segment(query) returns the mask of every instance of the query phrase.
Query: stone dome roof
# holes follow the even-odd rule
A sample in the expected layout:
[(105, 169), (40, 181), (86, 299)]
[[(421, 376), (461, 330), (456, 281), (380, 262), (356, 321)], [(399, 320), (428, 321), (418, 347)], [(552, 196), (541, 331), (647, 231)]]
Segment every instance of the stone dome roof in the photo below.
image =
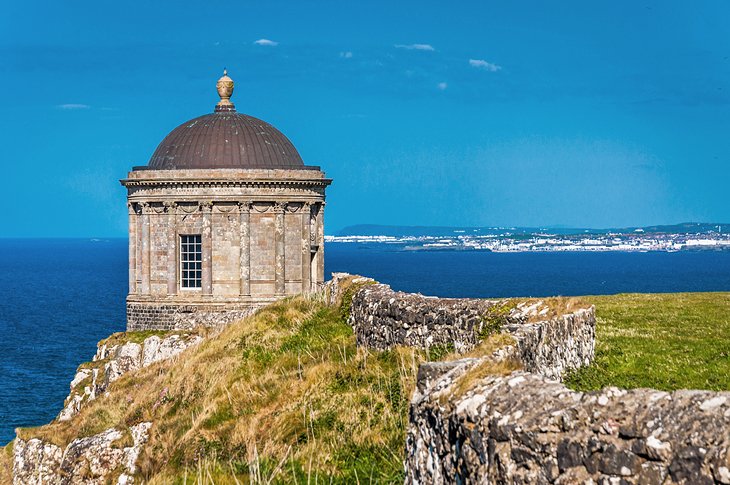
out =
[(155, 151), (148, 164), (149, 169), (162, 170), (191, 169), (300, 169), (304, 167), (304, 163), (292, 143), (278, 130), (271, 125), (259, 119), (232, 111), (221, 111), (196, 118), (180, 125), (164, 138)]
[(301, 169), (306, 167), (296, 149), (286, 136), (270, 124), (248, 115), (237, 113), (234, 106), (230, 101), (233, 90), (233, 82), (224, 70), (224, 76), (218, 80), (217, 87), (221, 100), (217, 105), (214, 113), (204, 115), (181, 124), (165, 137), (152, 155), (147, 168), (155, 170), (205, 169)]

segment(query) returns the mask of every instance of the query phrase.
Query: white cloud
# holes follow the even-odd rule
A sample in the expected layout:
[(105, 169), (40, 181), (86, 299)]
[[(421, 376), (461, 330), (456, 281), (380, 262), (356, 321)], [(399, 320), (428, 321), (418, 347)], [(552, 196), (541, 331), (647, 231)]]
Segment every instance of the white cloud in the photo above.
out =
[(65, 110), (78, 110), (87, 109), (91, 108), (91, 106), (84, 104), (72, 103), (69, 103), (65, 104), (57, 105), (57, 108)]
[(443, 91), (447, 89), (448, 85), (446, 82), (441, 82), (437, 84), (438, 89)]
[(469, 59), (469, 65), (475, 68), (485, 70), (491, 72), (496, 72), (502, 69), (502, 67), (498, 65), (485, 61), (486, 60)]
[(350, 51), (342, 51), (344, 52), (340, 52), (339, 55), (342, 58), (349, 59), (353, 57), (353, 53)]
[(254, 44), (264, 46), (276, 46), (280, 43), (267, 39), (263, 38), (255, 41), (254, 40)]
[(401, 49), (413, 50), (430, 51), (435, 51), (434, 47), (429, 44), (406, 44), (408, 45), (400, 44), (396, 44), (395, 47)]

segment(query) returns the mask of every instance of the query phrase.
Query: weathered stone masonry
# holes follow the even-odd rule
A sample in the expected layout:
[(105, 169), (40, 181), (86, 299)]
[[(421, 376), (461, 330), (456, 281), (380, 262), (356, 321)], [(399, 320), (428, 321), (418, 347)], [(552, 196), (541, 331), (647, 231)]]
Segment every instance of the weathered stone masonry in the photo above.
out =
[[(129, 189), (130, 221), (130, 287), (127, 302), (128, 330), (192, 328), (197, 325), (221, 325), (242, 318), (260, 306), (281, 297), (314, 291), (324, 278), (323, 254), (324, 248), (318, 226), (323, 223), (324, 188), (328, 182), (319, 171), (300, 170), (272, 171), (241, 170), (231, 174), (229, 170), (176, 171), (175, 177), (197, 177), (196, 189), (209, 184), (206, 194), (212, 201), (194, 202), (182, 193), (188, 183), (178, 182), (167, 188), (169, 173), (149, 171), (131, 172), (125, 183)], [(183, 234), (202, 234), (202, 288), (189, 289), (180, 287), (179, 237)], [(267, 190), (254, 182), (260, 178), (274, 179)], [(219, 188), (216, 180), (226, 177), (237, 180)]]
[(352, 299), (350, 322), (355, 332), (358, 345), (378, 349), (401, 345), (425, 348), (441, 345), (451, 345), (458, 351), (464, 352), (472, 349), (488, 333), (498, 326), (502, 332), (508, 333), (516, 341), (512, 351), (525, 369), (553, 378), (560, 378), (564, 371), (586, 365), (593, 359), (595, 338), (595, 311), (593, 307), (578, 309), (568, 314), (552, 315), (548, 302), (541, 301), (513, 303), (508, 300), (461, 299), (438, 298), (393, 291), (388, 285), (370, 284), (357, 291)]
[(590, 484), (661, 484), (672, 483), (703, 484), (730, 484), (730, 394), (705, 391), (677, 391), (670, 393), (648, 389), (622, 390), (611, 388), (589, 393), (574, 392), (557, 382), (532, 373), (518, 372), (505, 376), (486, 376), (464, 395), (453, 395), (453, 385), (468, 368), (463, 366), (444, 375), (423, 393), (417, 392), (412, 401), (406, 448), (406, 483), (423, 484), (441, 483)]
[[(286, 296), (316, 291), (324, 283), (324, 223), (325, 189), (331, 182), (317, 166), (305, 166), (295, 147), (283, 134), (266, 122), (237, 112), (230, 101), (234, 82), (225, 74), (216, 84), (220, 100), (214, 112), (183, 123), (167, 135), (156, 149), (147, 166), (135, 167), (122, 182), (128, 192), (129, 222), (129, 294), (127, 300), (127, 330), (192, 328), (197, 325), (222, 325), (243, 317), (262, 305)], [(188, 271), (194, 271), (195, 281), (191, 282)]]

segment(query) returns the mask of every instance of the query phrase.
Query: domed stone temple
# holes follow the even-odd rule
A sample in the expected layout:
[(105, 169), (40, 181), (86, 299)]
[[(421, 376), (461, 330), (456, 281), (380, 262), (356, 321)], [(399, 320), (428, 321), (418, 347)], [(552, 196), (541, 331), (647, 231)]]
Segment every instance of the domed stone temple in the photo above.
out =
[(213, 112), (183, 123), (165, 137), (154, 152), (147, 166), (135, 167), (121, 183), (128, 190), (129, 226), (129, 294), (127, 298), (127, 330), (190, 328), (199, 325), (221, 325), (243, 317), (262, 305), (286, 296), (314, 292), (324, 281), (323, 252), (325, 189), (331, 182), (318, 167), (305, 165), (293, 144), (279, 131), (268, 123), (238, 112), (230, 100), (235, 85), (225, 72), (216, 84), (220, 99)]

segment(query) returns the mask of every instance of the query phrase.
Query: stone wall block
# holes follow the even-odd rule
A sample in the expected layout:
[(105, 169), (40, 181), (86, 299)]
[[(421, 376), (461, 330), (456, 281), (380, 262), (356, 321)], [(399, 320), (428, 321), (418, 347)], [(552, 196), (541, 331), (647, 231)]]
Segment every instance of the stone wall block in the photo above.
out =
[[(730, 446), (730, 392), (678, 391), (667, 393), (647, 389), (623, 390), (611, 388), (596, 392), (583, 393), (570, 390), (557, 381), (533, 373), (518, 371), (506, 376), (487, 376), (475, 383), (475, 387), (462, 395), (453, 395), (453, 387), (460, 374), (452, 370), (435, 379), (434, 384), (420, 388), (411, 403), (410, 420), (406, 449), (406, 483), (649, 483), (725, 483), (730, 481), (728, 470), (728, 450)], [(451, 398), (442, 399), (444, 392)]]
[[(505, 302), (495, 300), (438, 298), (393, 291), (388, 285), (372, 284), (362, 288), (353, 296), (349, 321), (355, 332), (358, 345), (376, 349), (386, 349), (396, 345), (412, 346), (426, 348), (438, 345), (452, 345), (457, 352), (468, 352), (481, 341), (486, 317), (494, 307)], [(525, 369), (558, 379), (568, 370), (586, 365), (593, 359), (595, 335), (595, 311), (593, 307), (531, 323), (526, 323), (549, 307), (543, 302), (538, 302), (526, 307), (518, 307), (503, 316), (502, 332), (508, 333), (516, 340), (517, 356)], [(336, 278), (341, 279), (349, 275), (340, 274)]]

